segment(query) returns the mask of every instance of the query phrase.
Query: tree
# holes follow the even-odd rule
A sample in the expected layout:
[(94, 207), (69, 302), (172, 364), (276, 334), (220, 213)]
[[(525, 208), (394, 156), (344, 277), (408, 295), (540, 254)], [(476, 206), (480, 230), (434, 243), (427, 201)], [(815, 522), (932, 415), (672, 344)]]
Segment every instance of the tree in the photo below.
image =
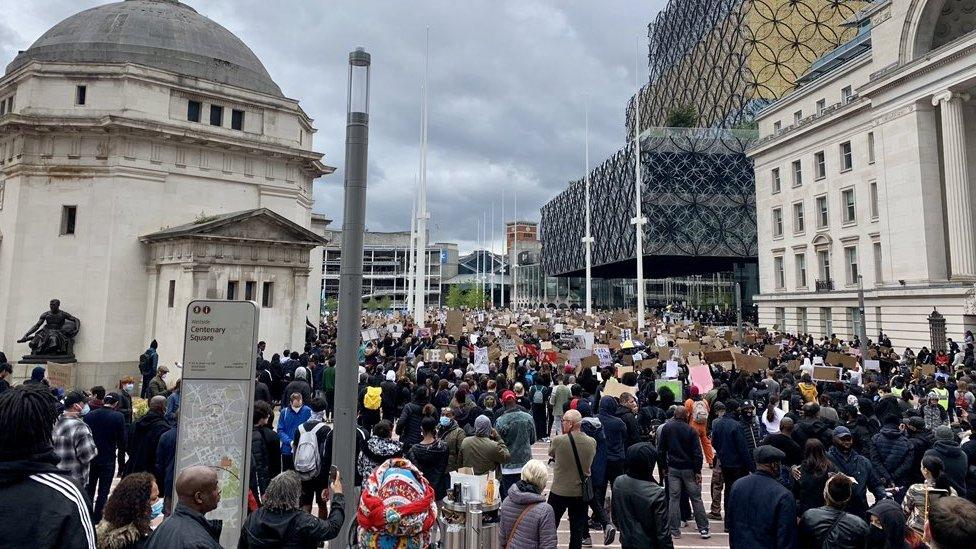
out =
[(326, 311), (331, 312), (336, 312), (338, 308), (338, 300), (334, 297), (330, 297), (325, 300), (325, 307)]
[(465, 301), (468, 308), (475, 310), (485, 309), (486, 297), (484, 291), (478, 288), (472, 288), (465, 293)]
[(455, 284), (449, 288), (445, 300), (446, 307), (453, 309), (459, 309), (466, 305), (465, 292), (460, 285)]
[(365, 309), (368, 311), (376, 311), (378, 308), (378, 303), (375, 297), (371, 297), (367, 302), (365, 305)]
[(378, 300), (377, 305), (379, 310), (385, 311), (390, 309), (392, 305), (392, 301), (390, 296), (384, 296)]
[(666, 120), (666, 126), (673, 128), (692, 128), (698, 125), (699, 114), (695, 106), (691, 104), (678, 104), (669, 111)]

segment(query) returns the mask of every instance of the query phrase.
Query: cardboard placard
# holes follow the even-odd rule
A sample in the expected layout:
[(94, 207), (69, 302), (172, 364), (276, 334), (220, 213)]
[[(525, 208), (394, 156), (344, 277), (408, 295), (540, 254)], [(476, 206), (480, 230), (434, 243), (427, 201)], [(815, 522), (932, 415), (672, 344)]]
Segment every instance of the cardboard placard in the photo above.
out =
[(595, 346), (593, 350), (594, 354), (599, 358), (600, 363), (600, 367), (607, 367), (612, 365), (612, 354), (609, 348), (605, 346)]
[(677, 378), (679, 369), (678, 368), (678, 362), (673, 360), (669, 360), (666, 362), (665, 375), (664, 373), (665, 378), (671, 378), (669, 379)]
[(658, 391), (662, 387), (667, 387), (672, 391), (675, 396), (675, 402), (680, 403), (684, 401), (682, 382), (680, 380), (658, 379), (655, 382), (655, 390)]
[(441, 363), (445, 360), (443, 358), (444, 352), (443, 350), (438, 348), (439, 349), (424, 349), (424, 363)]
[(636, 366), (641, 370), (647, 369), (649, 368), (656, 371), (659, 363), (659, 360), (655, 358), (652, 359), (645, 359), (640, 362), (640, 364)]
[(865, 360), (864, 363), (865, 370), (869, 370), (880, 371), (880, 360)]
[(828, 352), (827, 361), (830, 365), (841, 365), (845, 368), (852, 369), (857, 365), (857, 358), (853, 356), (841, 353), (833, 352)]
[(690, 341), (688, 342), (680, 343), (679, 346), (682, 356), (686, 356), (690, 354), (698, 354), (701, 350), (701, 343), (697, 341)]
[(499, 338), (498, 343), (500, 349), (502, 353), (512, 353), (517, 352), (517, 346), (514, 340), (506, 338)]
[(580, 365), (581, 369), (592, 368), (600, 368), (600, 358), (594, 355), (589, 356), (585, 356), (580, 359)]
[(772, 344), (768, 344), (764, 346), (763, 352), (763, 356), (767, 358), (778, 358), (780, 353), (780, 346)]
[(461, 335), (463, 329), (464, 321), (463, 313), (460, 311), (448, 310), (446, 315), (445, 332), (456, 337)]
[(801, 364), (802, 364), (800, 360), (791, 360), (787, 362), (787, 367), (790, 372), (798, 372), (800, 369)]
[(610, 396), (618, 398), (624, 393), (627, 393), (634, 396), (637, 396), (637, 387), (624, 385), (615, 378), (610, 378), (607, 382), (601, 393), (604, 396)]
[(714, 386), (714, 382), (710, 371), (707, 365), (697, 365), (689, 367), (689, 376), (692, 384), (698, 387), (701, 395), (710, 391)]
[(841, 373), (842, 369), (840, 368), (829, 366), (815, 366), (813, 372), (812, 379), (820, 381), (839, 381), (841, 378)]
[(769, 359), (763, 356), (744, 355), (735, 353), (733, 355), (735, 367), (743, 372), (756, 373), (764, 370), (769, 367)]
[(720, 351), (709, 351), (704, 353), (704, 361), (710, 364), (723, 363), (732, 363), (734, 360), (732, 351), (728, 350), (724, 350)]
[(66, 392), (75, 389), (74, 372), (74, 366), (71, 364), (65, 364), (48, 362), (46, 365), (46, 376), (51, 387), (64, 389)]

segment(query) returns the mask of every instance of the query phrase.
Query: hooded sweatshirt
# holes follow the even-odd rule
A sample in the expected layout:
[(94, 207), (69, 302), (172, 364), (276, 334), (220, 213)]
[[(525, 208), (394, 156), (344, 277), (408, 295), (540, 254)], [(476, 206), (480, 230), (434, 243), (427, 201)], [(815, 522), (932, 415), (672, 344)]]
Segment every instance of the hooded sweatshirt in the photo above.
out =
[(606, 484), (607, 444), (602, 424), (599, 418), (589, 417), (583, 417), (581, 425), (581, 431), (595, 440), (597, 444), (596, 451), (590, 470), (592, 483), (596, 488)]
[(357, 467), (359, 474), (365, 478), (369, 476), (377, 466), (389, 459), (395, 457), (400, 457), (404, 454), (400, 442), (390, 439), (371, 436), (367, 441), (360, 453), (357, 460)]
[(934, 456), (939, 458), (943, 461), (945, 474), (948, 479), (951, 486), (959, 497), (966, 498), (968, 494), (966, 484), (966, 479), (968, 459), (957, 442), (953, 441), (937, 440), (931, 449), (927, 450), (923, 456)]
[(606, 438), (607, 446), (607, 462), (621, 462), (625, 460), (625, 448), (627, 437), (627, 426), (621, 419), (614, 414), (617, 408), (617, 404), (614, 398), (609, 396), (603, 396), (600, 401), (600, 412), (598, 416), (603, 427)]

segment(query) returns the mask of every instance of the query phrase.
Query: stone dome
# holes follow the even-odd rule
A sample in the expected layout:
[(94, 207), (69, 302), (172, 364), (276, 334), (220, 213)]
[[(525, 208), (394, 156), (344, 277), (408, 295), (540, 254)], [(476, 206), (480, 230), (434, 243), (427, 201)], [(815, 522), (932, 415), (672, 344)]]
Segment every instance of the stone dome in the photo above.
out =
[(19, 53), (5, 69), (8, 74), (32, 61), (97, 63), (133, 63), (281, 97), (281, 91), (256, 55), (236, 36), (220, 25), (196, 12), (193, 8), (174, 0), (126, 0), (82, 11), (62, 21), (46, 32), (27, 50)]

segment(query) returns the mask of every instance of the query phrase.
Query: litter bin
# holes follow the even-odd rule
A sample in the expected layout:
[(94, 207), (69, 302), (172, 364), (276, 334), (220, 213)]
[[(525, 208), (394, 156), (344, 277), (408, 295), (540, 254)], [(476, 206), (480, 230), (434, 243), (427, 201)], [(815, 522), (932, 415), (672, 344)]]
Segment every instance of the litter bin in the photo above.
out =
[(458, 503), (444, 499), (441, 516), (439, 520), (442, 544), (444, 549), (500, 549), (500, 542), (498, 538), (499, 520), (498, 511), (500, 507), (500, 501), (490, 505), (486, 505), (480, 502)]

